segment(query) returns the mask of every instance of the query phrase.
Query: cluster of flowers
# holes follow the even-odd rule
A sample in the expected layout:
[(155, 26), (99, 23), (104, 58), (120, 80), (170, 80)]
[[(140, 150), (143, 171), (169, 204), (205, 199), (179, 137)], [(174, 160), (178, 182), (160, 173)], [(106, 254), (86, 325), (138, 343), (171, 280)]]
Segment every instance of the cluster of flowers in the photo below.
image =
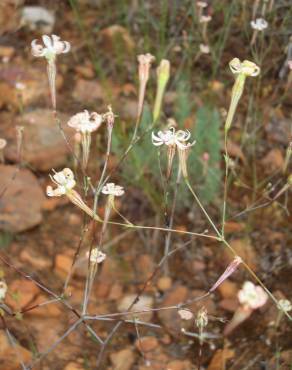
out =
[[(64, 195), (68, 195), (73, 189), (76, 185), (76, 183), (73, 172), (70, 168), (64, 168), (62, 171), (56, 172), (52, 175), (50, 177), (52, 181), (57, 186), (54, 190), (51, 185), (47, 186), (46, 192), (49, 197), (58, 197)], [(117, 196), (121, 196), (124, 194), (124, 190), (122, 186), (117, 185), (113, 183), (108, 183), (102, 188), (101, 192), (106, 195)]]
[[(81, 197), (74, 189), (76, 185), (73, 171), (67, 167), (49, 176), (56, 186), (54, 190), (51, 185), (47, 187), (47, 193), (49, 197), (66, 195), (72, 202), (93, 218), (104, 223), (102, 233), (108, 221), (111, 209), (116, 210), (114, 203), (114, 198), (124, 195), (125, 191), (122, 187), (113, 183), (108, 183), (101, 187), (101, 193), (108, 196), (106, 215), (103, 221), (85, 204)], [(177, 151), (179, 156), (179, 171), (187, 179), (187, 157), (190, 149), (196, 142), (190, 142), (191, 134), (188, 130), (176, 130), (173, 126), (163, 131), (152, 132), (152, 145), (159, 147), (165, 145), (167, 149), (168, 164), (167, 169), (167, 180), (171, 173), (173, 161)], [(75, 129), (80, 136), (83, 154), (83, 169), (87, 166), (89, 155), (91, 139), (91, 134), (99, 128), (103, 122), (107, 123), (108, 132), (110, 137), (115, 117), (110, 107), (107, 113), (101, 114), (85, 110), (74, 115), (68, 122), (68, 126)], [(53, 107), (56, 108), (55, 87), (55, 59), (58, 54), (67, 53), (70, 49), (70, 43), (66, 41), (61, 41), (59, 36), (54, 35), (50, 36), (44, 35), (42, 39), (45, 46), (39, 45), (36, 39), (32, 43), (32, 54), (37, 57), (45, 57), (48, 62), (48, 71)], [(230, 63), (231, 71), (237, 76), (232, 95), (230, 113), (226, 121), (227, 130), (229, 129), (238, 101), (241, 95), (246, 76), (257, 76), (261, 69), (255, 64), (249, 61), (240, 62), (239, 58), (234, 58)], [(266, 293), (260, 286), (256, 286), (250, 282), (246, 282), (238, 294), (238, 298), (245, 315), (239, 317), (248, 317), (252, 311), (264, 305), (268, 297)], [(154, 57), (149, 54), (138, 56), (140, 85), (138, 117), (141, 116), (146, 84), (149, 77), (149, 69)], [(154, 123), (159, 116), (160, 107), (164, 90), (169, 77), (169, 61), (163, 60), (158, 70), (158, 75), (160, 83), (158, 87), (157, 99), (154, 110)], [(96, 266), (105, 260), (106, 254), (102, 252), (99, 245), (88, 253), (89, 262), (93, 267), (90, 271), (89, 286), (91, 286), (96, 270)], [(233, 273), (242, 261), (238, 256), (230, 265), (209, 291), (208, 294), (212, 293), (223, 281)], [(196, 1), (199, 9), (199, 22), (203, 24), (203, 39), (207, 41), (206, 28), (212, 16), (203, 14), (203, 9), (207, 8), (208, 3), (201, 1)], [(208, 324), (208, 318), (206, 310), (201, 310), (197, 316), (196, 325), (201, 330)], [(263, 19), (256, 19), (250, 23), (256, 31), (265, 29), (267, 25)], [(287, 312), (292, 309), (290, 301), (278, 301), (278, 309)], [(180, 310), (179, 313), (182, 319), (191, 319), (194, 315), (188, 310)], [(0, 285), (0, 301), (6, 295), (7, 286), (3, 281)], [(201, 52), (209, 52), (208, 45), (201, 45)], [(226, 331), (230, 331), (235, 325), (232, 321)], [(235, 313), (234, 323), (238, 324), (238, 319)], [(2, 141), (0, 145), (3, 149), (6, 143)], [(85, 301), (87, 301), (90, 289), (89, 287)]]

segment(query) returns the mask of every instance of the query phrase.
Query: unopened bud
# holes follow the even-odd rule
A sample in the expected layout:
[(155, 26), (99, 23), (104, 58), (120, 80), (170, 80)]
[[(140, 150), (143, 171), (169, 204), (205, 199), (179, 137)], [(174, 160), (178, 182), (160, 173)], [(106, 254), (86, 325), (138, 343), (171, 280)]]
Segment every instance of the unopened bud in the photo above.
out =
[(164, 59), (160, 62), (159, 68), (158, 66), (157, 71), (157, 89), (154, 107), (153, 114), (153, 122), (155, 123), (160, 115), (161, 107), (162, 102), (166, 86), (170, 76), (170, 63), (168, 60)]
[(242, 259), (238, 256), (237, 255), (234, 259), (228, 266), (224, 272), (210, 289), (209, 292), (212, 292), (221, 284), (232, 274), (235, 272), (238, 267), (242, 262)]
[(170, 63), (168, 60), (164, 59), (163, 60), (162, 59), (158, 68), (157, 67), (158, 84), (164, 85), (168, 82), (170, 75)]

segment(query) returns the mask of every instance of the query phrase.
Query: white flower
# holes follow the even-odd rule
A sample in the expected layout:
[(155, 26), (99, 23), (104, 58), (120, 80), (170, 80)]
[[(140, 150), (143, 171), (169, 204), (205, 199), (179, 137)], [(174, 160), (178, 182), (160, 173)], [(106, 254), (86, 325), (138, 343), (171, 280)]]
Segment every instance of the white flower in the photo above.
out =
[(261, 18), (258, 18), (250, 22), (251, 26), (254, 30), (261, 31), (262, 31), (268, 27), (268, 23), (265, 19)]
[(200, 44), (199, 46), (200, 50), (201, 53), (205, 54), (209, 54), (210, 52), (210, 48), (209, 46), (204, 44)]
[(42, 38), (44, 45), (38, 44), (38, 40), (33, 40), (31, 44), (31, 49), (33, 56), (38, 57), (44, 57), (49, 60), (55, 59), (56, 55), (69, 52), (70, 48), (71, 47), (69, 42), (65, 41), (61, 41), (59, 36), (55, 35), (50, 36), (44, 35), (43, 34)]
[(74, 188), (76, 184), (72, 170), (68, 168), (64, 168), (63, 170), (59, 172), (54, 172), (56, 173), (52, 176), (50, 175), (51, 180), (57, 185), (57, 189), (53, 189), (51, 186), (47, 186), (46, 192), (49, 197), (58, 196), (60, 196), (66, 194), (66, 193)]
[(7, 142), (4, 138), (0, 138), (0, 150), (2, 150), (6, 147), (7, 143)]
[(16, 82), (15, 84), (15, 88), (18, 90), (25, 90), (26, 89), (26, 85), (24, 83), (20, 82)]
[(264, 290), (259, 286), (254, 285), (252, 282), (248, 281), (244, 283), (243, 287), (238, 293), (238, 298), (241, 304), (248, 307), (252, 309), (256, 309), (262, 306), (267, 302), (268, 296)]
[(187, 130), (178, 130), (175, 134), (175, 142), (178, 148), (181, 149), (187, 149), (194, 145), (195, 144), (195, 140), (193, 143), (187, 143), (191, 136), (191, 133)]
[(278, 301), (278, 307), (281, 311), (286, 312), (288, 312), (292, 310), (292, 305), (290, 301), (286, 299), (282, 299)]
[(245, 59), (242, 63), (238, 58), (234, 58), (230, 61), (229, 66), (233, 74), (242, 74), (246, 76), (250, 76), (254, 77), (258, 75), (260, 72), (260, 68), (254, 63), (250, 61), (246, 60)]
[(85, 133), (90, 133), (98, 129), (100, 126), (102, 122), (102, 115), (99, 114), (95, 112), (90, 113), (86, 110), (83, 111), (85, 112), (80, 112), (75, 115), (69, 120), (67, 124), (78, 132)]
[(170, 127), (170, 129), (169, 130), (161, 131), (158, 132), (157, 135), (152, 132), (152, 141), (153, 145), (158, 146), (160, 146), (164, 144), (167, 145), (173, 145), (175, 144), (174, 137), (175, 131), (174, 127)]
[(199, 20), (200, 23), (207, 23), (211, 21), (212, 19), (213, 18), (209, 15), (205, 16), (207, 15), (202, 15)]
[(3, 301), (4, 299), (8, 288), (6, 283), (4, 281), (0, 281), (0, 301)]
[(87, 257), (89, 257), (89, 253), (90, 255), (90, 262), (94, 264), (98, 264), (102, 262), (106, 259), (106, 254), (102, 252), (97, 248), (93, 248), (95, 249), (92, 249), (91, 254), (88, 251), (87, 253)]
[(107, 183), (102, 189), (102, 193), (108, 195), (118, 196), (122, 196), (124, 194), (124, 190), (122, 186), (116, 185), (113, 183)]
[(191, 133), (187, 130), (181, 130), (175, 131), (175, 127), (171, 127), (169, 130), (163, 131), (159, 131), (156, 136), (152, 131), (152, 141), (153, 145), (158, 146), (160, 146), (164, 144), (168, 146), (176, 146), (180, 149), (186, 149), (190, 147), (195, 144), (195, 140), (193, 143), (185, 143), (190, 139)]

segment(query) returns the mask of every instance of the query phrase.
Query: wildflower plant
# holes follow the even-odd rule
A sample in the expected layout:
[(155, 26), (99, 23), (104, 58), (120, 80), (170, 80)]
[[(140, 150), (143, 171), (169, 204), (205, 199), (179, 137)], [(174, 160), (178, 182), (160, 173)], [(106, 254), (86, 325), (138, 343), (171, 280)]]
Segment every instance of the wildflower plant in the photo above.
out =
[[(195, 150), (196, 141), (189, 130), (174, 127), (170, 126), (160, 130), (152, 130), (150, 142), (150, 135), (145, 139), (159, 150), (165, 150), (167, 159), (166, 172), (167, 183), (171, 177), (175, 155), (178, 154), (176, 188), (169, 223), (164, 227), (137, 225), (127, 220), (117, 209), (115, 205), (115, 198), (124, 196), (124, 188), (111, 182), (106, 181), (110, 176), (105, 176), (105, 169), (95, 191), (95, 202), (100, 189), (101, 194), (106, 197), (104, 220), (96, 214), (96, 201), (92, 210), (75, 190), (76, 184), (73, 172), (67, 168), (52, 175), (51, 180), (57, 185), (54, 190), (50, 185), (47, 189), (48, 196), (65, 196), (94, 220), (102, 224), (98, 245), (89, 251), (88, 258), (88, 272), (85, 286), (82, 317), (86, 317), (88, 304), (98, 266), (107, 257), (103, 251), (105, 233), (109, 224), (115, 224), (122, 227), (140, 230), (159, 230), (166, 233), (164, 255), (162, 261), (166, 261), (171, 252), (170, 245), (170, 235), (178, 231), (173, 229), (174, 213), (176, 202), (176, 194), (181, 175), (189, 192), (197, 203), (200, 210), (210, 224), (215, 235), (208, 235), (204, 233), (198, 234), (191, 232), (182, 232), (187, 234), (200, 236), (214, 239), (222, 243), (236, 257), (211, 288), (203, 297), (208, 296), (241, 265), (252, 275), (260, 286), (256, 286), (250, 282), (245, 284), (238, 297), (243, 311), (239, 313), (225, 330), (226, 335), (230, 332), (242, 321), (242, 317), (247, 318), (253, 310), (264, 305), (269, 295), (278, 306), (278, 302), (273, 295), (265, 286), (244, 260), (238, 257), (235, 251), (226, 239), (224, 233), (225, 214), (226, 206), (223, 211), (223, 229), (220, 231), (200, 200), (191, 183), (188, 158), (191, 152)], [(243, 92), (244, 83), (247, 76), (257, 76), (260, 68), (250, 61), (241, 62), (236, 58), (231, 61), (230, 66), (232, 72), (236, 74), (236, 80), (232, 92), (231, 102), (225, 125), (225, 148), (228, 133), (240, 98)], [(91, 132), (92, 127), (96, 128), (104, 120), (107, 124), (108, 139), (107, 158), (111, 148), (115, 117), (110, 107), (108, 113), (98, 117), (98, 123), (90, 121), (90, 113), (84, 112), (89, 120), (84, 131), (76, 115), (71, 124), (82, 135), (85, 130)], [(153, 111), (152, 122), (156, 123), (159, 117), (165, 89), (169, 76), (169, 63), (163, 64), (158, 72), (158, 87)], [(199, 365), (202, 357), (203, 330), (208, 323), (208, 314), (203, 308), (197, 315), (195, 322), (198, 328), (200, 342)], [(114, 222), (110, 219), (112, 209), (121, 216), (124, 222)], [(179, 314), (182, 319), (191, 319), (191, 313), (187, 310), (180, 309)], [(129, 312), (142, 293), (141, 291), (129, 307)], [(132, 149), (134, 141), (132, 140), (130, 145), (126, 150), (126, 156)], [(113, 332), (123, 324), (120, 320), (115, 326)], [(149, 285), (147, 280), (142, 291)], [(148, 146), (147, 155), (152, 152)], [(155, 277), (154, 272), (149, 281)], [(137, 135), (135, 126), (134, 137)], [(208, 153), (207, 160), (211, 157)], [(291, 316), (285, 311), (286, 316)], [(141, 105), (141, 95), (139, 99)], [(227, 149), (225, 155), (227, 159)]]
[[(171, 234), (201, 238), (222, 244), (235, 257), (207, 292), (202, 295), (176, 305), (151, 308), (140, 310), (136, 313), (154, 312), (161, 310), (176, 310), (183, 321), (194, 319), (200, 346), (198, 359), (200, 368), (202, 358), (203, 332), (209, 323), (209, 314), (203, 306), (195, 315), (186, 307), (209, 296), (241, 266), (248, 272), (255, 282), (246, 281), (238, 294), (240, 307), (229, 324), (225, 327), (225, 335), (229, 334), (255, 310), (264, 306), (269, 296), (273, 300), (279, 310), (290, 319), (291, 302), (278, 301), (243, 258), (239, 257), (225, 235), (224, 229), (226, 212), (228, 165), (227, 139), (240, 100), (243, 93), (246, 77), (256, 77), (260, 72), (260, 68), (254, 63), (247, 60), (242, 62), (236, 57), (230, 63), (231, 70), (236, 76), (224, 130), (225, 134), (225, 167), (224, 204), (222, 214), (222, 230), (208, 212), (201, 199), (199, 186), (194, 185), (194, 177), (199, 174), (198, 167), (202, 176), (209, 177), (211, 170), (217, 169), (219, 174), (220, 150), (219, 118), (215, 110), (206, 106), (197, 111), (196, 128), (185, 125), (183, 114), (177, 118), (178, 124), (168, 125), (162, 112), (166, 88), (170, 77), (170, 62), (165, 59), (161, 61), (157, 71), (157, 92), (152, 107), (144, 104), (150, 73), (150, 68), (154, 58), (150, 53), (138, 56), (139, 93), (137, 100), (138, 107), (136, 123), (133, 127), (133, 134), (129, 145), (124, 152), (119, 152), (120, 158), (114, 169), (108, 170), (108, 162), (111, 153), (115, 152), (115, 138), (120, 129), (115, 124), (116, 117), (110, 105), (107, 112), (103, 114), (84, 112), (76, 113), (67, 124), (79, 134), (75, 140), (82, 148), (82, 161), (81, 172), (84, 177), (84, 193), (77, 192), (80, 186), (73, 171), (69, 168), (54, 172), (49, 176), (55, 186), (48, 185), (46, 192), (49, 197), (66, 197), (90, 218), (93, 237), (89, 244), (86, 239), (88, 266), (84, 290), (82, 310), (73, 307), (65, 294), (55, 294), (40, 283), (36, 284), (72, 313), (76, 320), (60, 339), (46, 353), (50, 351), (81, 324), (100, 346), (96, 367), (100, 367), (106, 347), (114, 335), (124, 323), (133, 324), (139, 337), (138, 324), (155, 328), (155, 324), (146, 323), (137, 319), (131, 320), (129, 314), (171, 256), (187, 246), (190, 242), (174, 247), (171, 242)], [(116, 313), (88, 315), (88, 306), (97, 272), (105, 260), (112, 258), (111, 253), (104, 241), (107, 231), (112, 225), (132, 231), (162, 232), (164, 236), (164, 254), (152, 273), (141, 285), (137, 294), (126, 310)], [(130, 221), (120, 213), (116, 200), (119, 196), (124, 203), (125, 193), (128, 189), (114, 183), (112, 177), (123, 165), (133, 168), (129, 176), (143, 182), (152, 195), (158, 209), (164, 207), (165, 225), (159, 226), (159, 221), (153, 226), (145, 225)], [(178, 190), (181, 182), (195, 204), (211, 228), (211, 232), (207, 231), (198, 233), (174, 227)], [(46, 57), (48, 64), (48, 71), (53, 108), (56, 112), (56, 94), (55, 89), (56, 67), (56, 55), (70, 51), (70, 43), (62, 42), (58, 36), (43, 36), (44, 47), (35, 40), (32, 43), (32, 54), (37, 57)], [(87, 174), (87, 170), (90, 154), (91, 134), (99, 128), (103, 122), (106, 126), (107, 140), (106, 157), (101, 175), (94, 184)], [(91, 326), (90, 321), (112, 321), (114, 325), (107, 335), (101, 337)], [(209, 5), (204, 2), (196, 2), (201, 13), (199, 20), (206, 27), (211, 18), (204, 10)], [(99, 195), (104, 202), (105, 210), (103, 219), (99, 216), (98, 199)], [(0, 282), (0, 301), (5, 298), (7, 287)], [(157, 169), (161, 169), (160, 174), (163, 190), (159, 193), (157, 177)], [(117, 222), (110, 219), (116, 213), (122, 218), (122, 222)], [(174, 197), (169, 208), (167, 196), (172, 192)], [(83, 228), (84, 234), (89, 228), (85, 217)], [(93, 196), (92, 207), (90, 196), (84, 200), (84, 194)], [(74, 166), (76, 175), (79, 170), (77, 161)], [(174, 167), (178, 170), (176, 176), (172, 176)], [(1, 261), (12, 267), (1, 255)], [(78, 246), (72, 266), (79, 253)], [(203, 38), (207, 39), (206, 31), (203, 31)], [(191, 113), (192, 107), (187, 106), (187, 110)], [(22, 273), (25, 278), (30, 278), (28, 274)], [(291, 184), (289, 176), (286, 186)], [(160, 160), (161, 152), (165, 162)], [(208, 183), (202, 181), (203, 188)], [(216, 125), (207, 124), (215, 121)], [(77, 148), (74, 153), (79, 156)], [(38, 357), (32, 361), (39, 361)], [(198, 163), (202, 162), (199, 168)]]

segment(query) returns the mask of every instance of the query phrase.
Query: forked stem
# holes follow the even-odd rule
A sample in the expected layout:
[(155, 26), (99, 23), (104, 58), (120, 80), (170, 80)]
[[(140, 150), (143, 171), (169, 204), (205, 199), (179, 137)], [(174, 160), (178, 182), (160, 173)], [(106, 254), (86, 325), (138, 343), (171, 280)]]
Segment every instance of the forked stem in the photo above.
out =
[[(222, 242), (230, 251), (235, 257), (238, 257), (237, 253), (224, 237), (225, 236), (221, 234), (209, 215), (191, 186), (188, 179), (185, 179), (186, 184), (199, 206), (202, 211), (211, 225), (218, 236), (218, 240)], [(265, 291), (273, 301), (276, 305), (278, 308), (278, 301), (261, 280), (249, 266), (242, 258), (242, 263), (245, 268), (249, 273)], [(288, 312), (287, 311), (283, 311), (283, 313), (290, 319), (288, 320), (292, 320), (292, 318)]]

